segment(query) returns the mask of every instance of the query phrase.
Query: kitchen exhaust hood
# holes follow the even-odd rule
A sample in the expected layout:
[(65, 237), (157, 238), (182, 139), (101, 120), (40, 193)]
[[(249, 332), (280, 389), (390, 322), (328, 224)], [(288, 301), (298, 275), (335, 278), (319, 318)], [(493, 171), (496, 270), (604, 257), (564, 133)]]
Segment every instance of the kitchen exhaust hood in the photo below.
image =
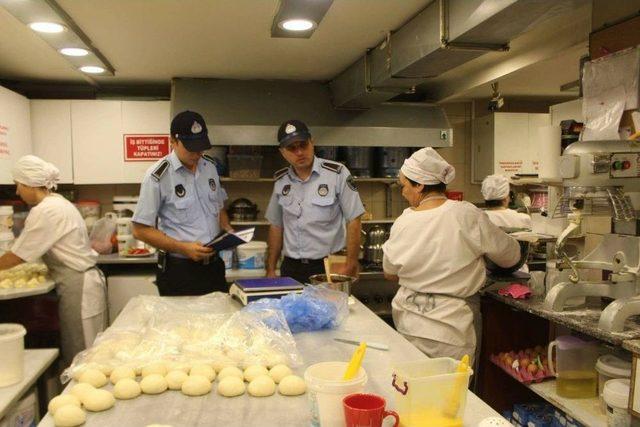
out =
[(443, 110), (437, 106), (421, 103), (384, 103), (367, 110), (337, 110), (332, 105), (329, 88), (321, 83), (277, 80), (273, 81), (256, 81), (205, 79), (173, 79), (172, 84), (171, 109), (172, 116), (183, 110), (195, 110), (205, 118), (214, 145), (275, 145), (278, 126), (284, 121), (293, 118), (302, 120), (309, 126), (317, 145), (342, 146), (365, 146), (446, 147), (452, 145), (452, 128)]

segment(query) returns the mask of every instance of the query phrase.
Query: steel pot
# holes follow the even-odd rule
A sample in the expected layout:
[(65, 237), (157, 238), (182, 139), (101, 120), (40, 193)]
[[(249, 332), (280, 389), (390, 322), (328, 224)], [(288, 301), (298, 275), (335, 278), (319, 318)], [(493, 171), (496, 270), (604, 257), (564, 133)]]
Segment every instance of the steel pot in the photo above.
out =
[(350, 295), (351, 285), (355, 283), (358, 279), (354, 277), (338, 274), (333, 274), (332, 272), (331, 277), (333, 283), (327, 282), (326, 278), (326, 274), (319, 274), (310, 276), (309, 280), (312, 285), (318, 285), (322, 284), (334, 290), (344, 292)]
[(349, 169), (352, 174), (357, 177), (364, 177), (366, 178), (371, 177), (372, 166), (373, 164), (372, 159), (372, 147), (344, 147), (343, 153)]
[(377, 168), (378, 176), (388, 178), (396, 178), (405, 159), (409, 157), (410, 153), (410, 148), (404, 147), (382, 147), (378, 149), (377, 156)]
[(258, 210), (257, 205), (253, 203), (249, 200), (245, 198), (239, 198), (230, 204), (229, 209), (229, 215), (232, 221), (255, 221), (257, 217)]
[(388, 238), (388, 232), (383, 226), (376, 225), (371, 228), (367, 234), (367, 243), (365, 247), (365, 260), (370, 263), (381, 264), (383, 260), (383, 250), (382, 248), (384, 243)]

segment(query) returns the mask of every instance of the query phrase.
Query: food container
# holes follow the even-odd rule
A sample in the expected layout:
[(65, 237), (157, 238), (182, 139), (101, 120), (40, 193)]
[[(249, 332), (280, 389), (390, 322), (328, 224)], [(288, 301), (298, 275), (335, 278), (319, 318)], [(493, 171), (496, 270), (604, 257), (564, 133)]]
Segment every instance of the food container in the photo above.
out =
[(237, 246), (238, 267), (241, 269), (265, 269), (265, 262), (267, 246), (267, 242), (257, 241), (253, 241)]
[(121, 217), (116, 220), (117, 228), (117, 235), (120, 236), (127, 236), (132, 234), (131, 226), (132, 220), (132, 218)]
[(113, 209), (116, 213), (119, 218), (132, 217), (136, 209), (139, 197), (137, 196), (114, 196), (113, 199)]
[(20, 382), (23, 377), (24, 351), (24, 337), (26, 334), (26, 330), (21, 324), (3, 323), (0, 326), (0, 347), (2, 350), (0, 353), (0, 387), (8, 386)]
[(10, 231), (0, 231), (0, 255), (1, 255), (10, 250), (14, 242), (15, 238), (12, 232)]
[(614, 379), (629, 379), (631, 376), (632, 367), (631, 362), (616, 357), (615, 355), (607, 354), (598, 358), (595, 368), (598, 373), (598, 394), (600, 397), (603, 413), (606, 409), (606, 406), (603, 395), (604, 386), (607, 381)]
[(373, 168), (373, 147), (343, 147), (343, 157), (346, 161), (351, 174), (356, 177), (367, 178), (371, 177), (371, 172)]
[(319, 274), (310, 276), (309, 280), (312, 285), (318, 285), (322, 284), (334, 290), (344, 292), (350, 295), (351, 285), (357, 281), (357, 278), (349, 276), (339, 274), (335, 274), (331, 274), (332, 283), (328, 282), (325, 274)]
[(614, 379), (606, 382), (603, 391), (603, 395), (606, 405), (607, 427), (629, 427), (631, 424), (631, 417), (627, 410), (630, 390), (630, 383), (629, 379)]
[(131, 247), (134, 240), (132, 235), (118, 235), (117, 238), (118, 254), (122, 254), (126, 253), (130, 246)]
[(394, 389), (395, 406), (402, 422), (402, 426), (410, 427), (415, 426), (437, 426), (462, 427), (462, 421), (465, 408), (469, 379), (473, 372), (469, 367), (466, 372), (456, 372), (459, 362), (451, 358), (435, 358), (413, 362), (401, 363), (394, 366), (391, 385)]
[[(595, 397), (597, 393), (597, 381), (598, 375), (595, 368), (599, 353), (599, 346), (596, 342), (583, 340), (574, 336), (559, 336), (548, 345), (548, 362), (551, 373), (557, 377), (556, 384), (556, 391), (559, 396), (570, 398), (584, 398)], [(553, 348), (557, 348), (555, 363), (553, 363)]]
[(13, 210), (13, 206), (0, 206), (0, 232), (7, 231), (12, 231), (13, 225), (13, 216), (14, 212)]
[(367, 374), (361, 366), (354, 379), (344, 381), (343, 376), (347, 368), (348, 362), (321, 362), (308, 367), (303, 375), (308, 388), (308, 397), (311, 408), (311, 424), (315, 427), (344, 427), (346, 423), (342, 401), (348, 395), (362, 392), (367, 381)]
[(234, 155), (230, 154), (227, 156), (229, 167), (229, 177), (236, 179), (256, 179), (260, 178), (260, 173), (262, 161), (262, 155)]
[(233, 268), (233, 250), (229, 249), (227, 250), (223, 250), (219, 252), (219, 256), (223, 261), (225, 265), (225, 269), (228, 270)]
[(228, 212), (232, 221), (255, 221), (257, 217), (258, 210), (256, 204), (245, 198), (239, 198), (232, 202), (229, 207)]

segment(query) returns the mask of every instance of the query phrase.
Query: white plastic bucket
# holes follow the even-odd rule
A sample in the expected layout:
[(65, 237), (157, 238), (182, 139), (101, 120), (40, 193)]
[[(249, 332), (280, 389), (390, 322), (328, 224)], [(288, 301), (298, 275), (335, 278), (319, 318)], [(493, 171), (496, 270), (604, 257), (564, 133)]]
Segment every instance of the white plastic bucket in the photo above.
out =
[(131, 246), (133, 240), (133, 236), (131, 235), (118, 235), (117, 237), (118, 251), (121, 254), (126, 253), (126, 252)]
[(12, 232), (10, 231), (0, 231), (0, 255), (10, 250), (14, 242), (15, 238)]
[(613, 379), (605, 383), (603, 392), (603, 396), (606, 403), (607, 427), (629, 427), (631, 423), (631, 418), (629, 413), (627, 412), (630, 389), (630, 383), (629, 379)]
[(220, 259), (221, 258), (222, 259), (225, 265), (225, 269), (232, 269), (233, 265), (233, 250), (223, 250), (219, 252)]
[(603, 393), (605, 383), (612, 379), (629, 379), (631, 376), (631, 362), (619, 358), (614, 355), (608, 354), (600, 357), (597, 362), (595, 368), (598, 373), (599, 394), (601, 402), (601, 407), (603, 414), (606, 410), (606, 403), (604, 402)]
[(7, 231), (12, 231), (13, 225), (13, 206), (0, 206), (0, 232)]
[(241, 269), (261, 269), (265, 268), (265, 257), (268, 243), (260, 241), (253, 241), (237, 246), (238, 267)]
[(116, 220), (117, 228), (117, 235), (121, 236), (125, 236), (133, 234), (132, 233), (131, 226), (132, 218), (119, 218)]
[(24, 353), (24, 337), (26, 334), (26, 330), (21, 324), (3, 323), (0, 326), (0, 347), (2, 350), (0, 353), (0, 387), (8, 386), (20, 382), (23, 377)]
[(360, 368), (355, 378), (347, 381), (342, 379), (347, 367), (348, 362), (321, 362), (307, 368), (304, 374), (304, 378), (308, 388), (308, 397), (311, 408), (312, 426), (317, 427), (344, 427), (346, 423), (344, 413), (342, 400), (349, 394), (362, 392), (367, 381), (367, 375), (363, 368)]

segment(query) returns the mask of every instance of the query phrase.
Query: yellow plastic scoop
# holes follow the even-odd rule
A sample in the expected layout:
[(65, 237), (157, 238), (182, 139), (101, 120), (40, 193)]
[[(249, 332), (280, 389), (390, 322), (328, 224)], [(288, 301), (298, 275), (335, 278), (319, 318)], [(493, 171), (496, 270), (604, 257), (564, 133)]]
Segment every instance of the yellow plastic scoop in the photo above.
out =
[[(461, 394), (466, 390), (468, 383), (468, 377), (463, 375), (458, 375), (455, 381), (450, 395), (445, 404), (443, 411), (444, 415), (450, 418), (455, 418), (458, 412), (460, 405)], [(457, 367), (455, 373), (466, 373), (469, 368), (469, 355), (464, 355)]]
[(343, 380), (350, 380), (354, 378), (358, 372), (362, 363), (367, 347), (365, 342), (361, 342), (360, 344), (353, 354), (343, 377)]

